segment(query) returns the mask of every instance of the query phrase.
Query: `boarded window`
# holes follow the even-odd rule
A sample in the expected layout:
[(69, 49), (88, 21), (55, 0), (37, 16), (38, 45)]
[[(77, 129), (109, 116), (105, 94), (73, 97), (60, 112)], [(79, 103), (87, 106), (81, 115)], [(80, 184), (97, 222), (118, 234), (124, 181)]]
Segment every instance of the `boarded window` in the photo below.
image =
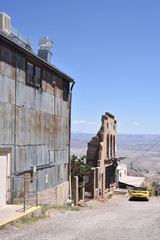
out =
[(64, 101), (68, 101), (69, 89), (69, 82), (65, 81), (63, 81), (63, 99)]

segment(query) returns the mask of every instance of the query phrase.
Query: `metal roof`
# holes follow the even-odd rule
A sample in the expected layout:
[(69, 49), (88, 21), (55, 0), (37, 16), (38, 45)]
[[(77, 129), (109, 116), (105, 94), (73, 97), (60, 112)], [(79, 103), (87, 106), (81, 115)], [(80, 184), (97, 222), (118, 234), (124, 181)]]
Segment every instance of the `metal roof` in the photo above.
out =
[(145, 177), (140, 177), (130, 176), (126, 176), (124, 177), (119, 180), (119, 182), (127, 185), (132, 186), (138, 187), (142, 185), (142, 184), (145, 179)]
[(0, 39), (1, 39), (5, 42), (13, 46), (18, 50), (35, 59), (36, 60), (40, 61), (43, 65), (49, 68), (55, 72), (60, 75), (64, 78), (70, 82), (75, 82), (73, 78), (68, 75), (53, 65), (48, 62), (44, 60), (34, 53), (30, 51), (21, 45), (16, 42), (10, 37), (1, 32), (0, 33)]

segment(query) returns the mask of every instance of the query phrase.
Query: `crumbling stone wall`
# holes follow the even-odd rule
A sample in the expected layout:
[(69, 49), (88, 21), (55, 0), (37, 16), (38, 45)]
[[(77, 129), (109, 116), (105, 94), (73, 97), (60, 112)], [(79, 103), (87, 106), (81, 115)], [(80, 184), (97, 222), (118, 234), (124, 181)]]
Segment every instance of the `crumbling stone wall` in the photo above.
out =
[[(86, 159), (86, 162), (94, 167), (98, 167), (99, 165), (99, 160), (104, 161), (107, 157), (107, 147), (109, 150), (109, 154), (108, 158), (113, 157), (116, 157), (117, 145), (117, 140), (116, 142), (117, 137), (116, 128), (116, 122), (114, 118), (114, 116), (107, 112), (105, 115), (102, 115), (102, 123), (101, 127), (96, 136), (93, 137), (89, 143), (88, 141), (88, 147)], [(111, 147), (111, 136), (115, 139), (114, 146), (112, 145)], [(107, 142), (107, 134), (109, 139), (108, 144)], [(112, 151), (112, 157), (111, 155), (111, 149)]]
[(95, 136), (94, 136), (88, 144), (88, 149), (87, 153), (86, 162), (91, 165), (93, 166), (91, 167), (96, 167), (98, 166), (98, 162), (99, 156), (98, 158), (99, 153), (100, 143), (100, 138), (97, 136), (99, 135)]
[[(101, 120), (102, 122), (101, 127), (96, 136), (94, 136), (88, 144), (88, 147), (86, 159), (87, 164), (89, 164), (93, 167), (99, 168), (99, 175), (97, 179), (98, 179), (99, 183), (99, 189), (102, 194), (101, 194), (103, 197), (107, 187), (111, 185), (111, 179), (115, 179), (114, 173), (114, 169), (115, 169), (117, 165), (116, 166), (117, 159), (116, 161), (117, 151), (117, 130), (116, 121), (113, 115), (107, 112), (106, 112), (104, 116), (103, 114)], [(110, 172), (107, 168), (112, 167), (112, 169), (114, 165), (114, 168), (112, 172), (112, 176), (105, 176)]]

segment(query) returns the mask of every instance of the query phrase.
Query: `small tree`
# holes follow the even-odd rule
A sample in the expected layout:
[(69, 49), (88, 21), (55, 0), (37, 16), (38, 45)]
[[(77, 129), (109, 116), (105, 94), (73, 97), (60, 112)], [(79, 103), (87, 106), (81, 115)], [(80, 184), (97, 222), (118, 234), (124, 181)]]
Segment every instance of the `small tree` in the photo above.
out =
[(79, 187), (82, 187), (83, 181), (84, 176), (90, 173), (91, 169), (91, 166), (85, 163), (84, 162), (85, 156), (83, 156), (79, 158), (77, 156), (73, 155), (71, 157), (71, 175), (74, 176), (78, 176), (79, 183)]

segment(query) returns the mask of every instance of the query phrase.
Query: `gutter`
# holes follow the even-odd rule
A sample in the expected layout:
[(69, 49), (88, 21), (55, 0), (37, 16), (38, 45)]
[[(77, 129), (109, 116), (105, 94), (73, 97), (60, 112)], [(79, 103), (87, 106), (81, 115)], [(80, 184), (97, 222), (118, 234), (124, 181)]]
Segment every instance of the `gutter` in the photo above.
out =
[(65, 79), (70, 82), (74, 83), (74, 79), (59, 69), (55, 66), (46, 61), (41, 58), (36, 54), (34, 52), (30, 51), (21, 45), (16, 42), (10, 37), (6, 36), (5, 34), (0, 31), (0, 38), (6, 43), (15, 47), (18, 52), (18, 50), (22, 52), (27, 55), (26, 56), (30, 57), (36, 61), (36, 60), (40, 61), (42, 65), (50, 69), (56, 73), (60, 75)]
[(75, 82), (73, 82), (70, 90), (70, 94), (69, 109), (69, 141), (68, 150), (68, 154), (69, 170), (69, 198), (72, 202), (72, 192), (71, 177), (71, 161), (70, 152), (71, 136), (71, 112), (72, 96), (72, 92)]

